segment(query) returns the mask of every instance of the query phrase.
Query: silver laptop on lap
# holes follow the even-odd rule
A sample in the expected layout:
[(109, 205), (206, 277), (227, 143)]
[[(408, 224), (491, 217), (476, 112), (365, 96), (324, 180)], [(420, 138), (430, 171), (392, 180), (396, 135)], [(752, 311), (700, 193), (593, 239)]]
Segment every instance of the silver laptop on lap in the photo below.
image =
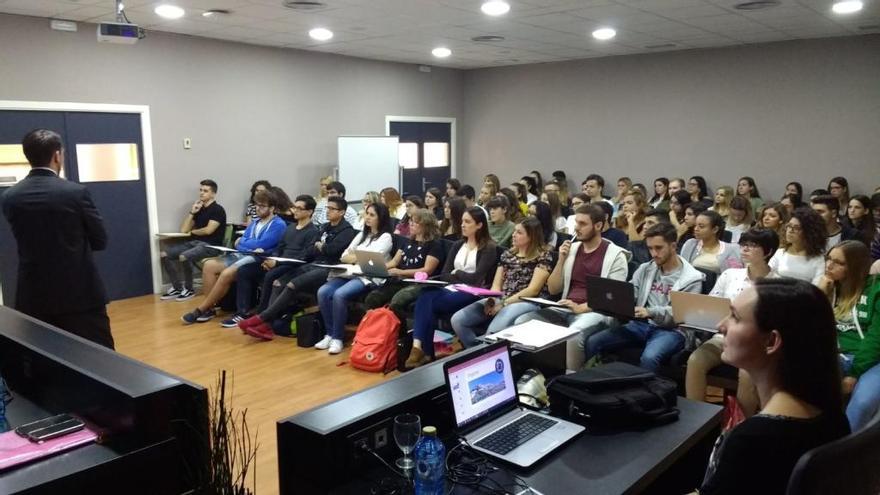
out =
[(671, 290), (670, 295), (674, 320), (680, 327), (694, 329), (717, 334), (717, 326), (730, 312), (730, 300), (726, 298)]
[(386, 262), (383, 253), (359, 250), (355, 250), (356, 259), (361, 271), (365, 276), (387, 278), (391, 277), (386, 267)]
[(444, 363), (444, 372), (448, 394), (456, 424), (456, 432), (476, 450), (519, 466), (526, 467), (530, 466), (583, 431), (585, 427), (520, 407), (511, 366), (508, 343), (503, 341), (479, 349)]

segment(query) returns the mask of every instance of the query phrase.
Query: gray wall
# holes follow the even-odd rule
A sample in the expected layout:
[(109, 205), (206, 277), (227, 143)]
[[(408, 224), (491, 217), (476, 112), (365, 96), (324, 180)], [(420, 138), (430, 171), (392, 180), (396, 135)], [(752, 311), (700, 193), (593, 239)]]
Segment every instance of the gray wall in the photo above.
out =
[[(48, 20), (0, 14), (0, 99), (150, 105), (151, 113), (160, 231), (176, 230), (188, 206), (195, 200), (199, 180), (210, 176), (219, 182), (219, 202), (225, 205), (230, 218), (240, 216), (251, 182), (264, 177), (292, 194), (317, 191), (318, 178), (329, 173), (336, 160), (336, 136), (345, 134), (384, 135), (386, 115), (462, 117), (462, 72), (435, 68), (432, 73), (422, 73), (413, 65), (388, 63), (293, 50), (262, 47), (155, 32), (134, 46), (97, 44), (93, 25), (81, 24), (78, 33), (64, 33), (48, 30)], [(193, 147), (188, 152), (181, 147), (184, 136), (192, 138)]]
[(465, 76), (464, 118), (468, 129), (464, 140), (463, 178), (477, 184), (484, 173), (497, 172), (506, 183), (535, 168), (548, 173), (559, 168), (569, 172), (570, 183), (578, 183), (591, 171), (606, 177), (606, 193), (611, 193), (615, 179), (624, 174), (650, 185), (657, 176), (706, 175), (711, 187), (733, 183), (741, 175), (755, 176), (764, 197), (778, 198), (788, 180), (800, 179), (808, 190), (826, 186), (830, 176), (845, 175), (856, 192), (872, 192), (880, 180), (880, 35), (777, 43), (732, 48), (676, 52), (469, 71)]

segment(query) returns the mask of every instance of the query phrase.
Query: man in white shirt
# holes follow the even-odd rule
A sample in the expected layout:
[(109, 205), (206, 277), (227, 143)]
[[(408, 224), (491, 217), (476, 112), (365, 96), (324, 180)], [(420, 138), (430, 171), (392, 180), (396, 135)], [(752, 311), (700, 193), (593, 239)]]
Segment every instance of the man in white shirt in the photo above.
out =
[(604, 201), (614, 206), (612, 202), (603, 196), (603, 192), (605, 184), (604, 178), (597, 174), (590, 174), (582, 183), (582, 192), (586, 194), (590, 198), (590, 202), (593, 203)]

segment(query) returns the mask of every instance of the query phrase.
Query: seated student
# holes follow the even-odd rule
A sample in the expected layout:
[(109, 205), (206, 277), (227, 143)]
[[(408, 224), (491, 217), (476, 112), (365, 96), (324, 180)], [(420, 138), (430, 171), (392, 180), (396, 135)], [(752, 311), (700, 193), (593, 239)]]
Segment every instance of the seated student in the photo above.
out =
[(737, 244), (741, 234), (750, 228), (754, 222), (754, 216), (751, 203), (745, 196), (736, 196), (731, 200), (726, 221), (725, 230), (731, 233), (730, 243)]
[(789, 182), (786, 186), (784, 194), (782, 196), (790, 195), (794, 195), (798, 198), (803, 198), (803, 187), (800, 182), (792, 181), (794, 182)]
[(744, 176), (738, 179), (736, 191), (737, 196), (742, 196), (749, 200), (753, 212), (759, 211), (765, 202), (761, 197), (755, 181), (752, 177)]
[(669, 210), (669, 202), (670, 198), (669, 193), (669, 180), (665, 177), (660, 177), (654, 180), (654, 194), (648, 202), (651, 208), (656, 209)]
[(412, 278), (417, 272), (424, 272), (430, 276), (437, 272), (444, 255), (439, 228), (433, 214), (426, 209), (415, 210), (410, 219), (410, 237), (400, 248), (386, 265), (390, 274), (397, 278), (388, 279), (383, 285), (373, 288), (366, 297), (365, 304), (371, 310), (388, 304), (401, 321), (405, 321), (404, 311), (416, 300), (423, 286), (418, 284), (409, 284), (402, 282), (402, 278)]
[(841, 225), (839, 221), (838, 200), (830, 195), (822, 195), (811, 198), (811, 207), (824, 221), (827, 239), (824, 252), (828, 252), (835, 246), (842, 241), (849, 240), (858, 240), (859, 236), (859, 232), (852, 228)]
[(483, 179), (483, 184), (484, 186), (488, 185), (497, 192), (501, 189), (500, 180), (496, 174), (489, 173), (485, 175)]
[[(645, 240), (639, 240), (637, 241), (630, 241), (628, 246), (629, 250), (632, 254), (632, 260), (640, 265), (652, 259)], [(644, 231), (660, 223), (668, 223), (668, 215), (666, 211), (662, 210), (651, 209), (646, 213), (644, 223)]]
[(487, 203), (496, 195), (498, 191), (492, 182), (487, 182), (482, 185), (480, 189), (479, 196), (477, 199), (477, 204), (485, 208)]
[(490, 223), (489, 228), (490, 235), (495, 243), (499, 246), (506, 248), (511, 247), (512, 236), (514, 229), (514, 224), (510, 218), (512, 209), (506, 197), (502, 195), (493, 197), (484, 205), (489, 212)]
[[(342, 350), (344, 343), (344, 334), (349, 302), (359, 294), (385, 283), (386, 279), (360, 276), (352, 276), (333, 270), (328, 275), (327, 281), (318, 289), (317, 296), (321, 314), (327, 332), (323, 339), (314, 345), (315, 349), (328, 350), (329, 354), (338, 354)], [(392, 231), (389, 212), (384, 204), (378, 203), (370, 206), (366, 212), (364, 230), (357, 234), (340, 258), (340, 263), (357, 265), (356, 251), (366, 251), (380, 253), (384, 256), (386, 263), (390, 258), (393, 245)]]
[(872, 214), (876, 232), (870, 246), (872, 259), (876, 260), (880, 260), (880, 193), (874, 193), (871, 198)]
[(850, 196), (847, 179), (843, 177), (839, 176), (833, 178), (830, 180), (827, 188), (828, 194), (838, 201), (838, 207), (837, 209), (840, 213), (841, 221), (845, 215), (846, 210), (849, 204)]
[(758, 225), (764, 228), (772, 230), (777, 233), (780, 240), (780, 245), (783, 245), (785, 241), (786, 225), (790, 217), (789, 211), (780, 203), (776, 202), (765, 205), (760, 215)]
[(691, 195), (692, 202), (697, 202), (706, 199), (710, 199), (708, 194), (709, 190), (705, 179), (701, 176), (693, 176), (688, 180), (686, 189)]
[(544, 244), (541, 224), (536, 218), (530, 217), (516, 224), (512, 240), (512, 247), (503, 252), (491, 288), (504, 294), (499, 298), (491, 297), (479, 300), (457, 311), (451, 318), (451, 324), (464, 347), (472, 347), (476, 342), (476, 336), (485, 333), (491, 334), (510, 327), (519, 316), (539, 309), (538, 304), (522, 301), (520, 297), (548, 297), (544, 287), (551, 270), (552, 258), (550, 252)]
[[(503, 196), (507, 199), (510, 206), (510, 218), (511, 222), (516, 223), (525, 218), (523, 211), (519, 206), (520, 204), (517, 198), (517, 196), (513, 189), (509, 188), (503, 188), (498, 191), (498, 196)], [(527, 214), (527, 207), (526, 212)]]
[(675, 253), (676, 235), (674, 227), (666, 223), (661, 223), (646, 231), (645, 238), (653, 260), (639, 266), (632, 278), (635, 293), (636, 305), (634, 312), (636, 319), (618, 327), (604, 330), (590, 336), (586, 343), (586, 359), (621, 348), (636, 345), (644, 345), (639, 366), (655, 372), (669, 357), (683, 349), (685, 341), (684, 336), (675, 329), (669, 295), (671, 290), (700, 293), (703, 275)]
[(818, 285), (827, 295), (831, 302), (836, 322), (838, 347), (840, 352), (844, 394), (853, 394), (845, 411), (853, 431), (861, 430), (874, 416), (880, 406), (880, 276), (868, 276), (870, 261), (868, 248), (858, 241), (844, 241), (831, 249), (827, 256), (825, 272)]
[[(258, 284), (262, 284), (262, 297), (267, 301), (272, 291), (273, 282), (294, 272), (303, 265), (296, 263), (282, 263), (266, 258), (260, 264), (252, 263), (239, 267), (236, 278), (236, 313), (221, 323), (224, 328), (234, 328), (241, 321), (247, 318), (248, 312), (253, 308)], [(283, 236), (273, 252), (273, 256), (292, 259), (305, 260), (310, 249), (317, 239), (320, 230), (310, 221), (316, 205), (315, 199), (308, 195), (299, 195), (293, 205), (295, 223), (288, 224)]]
[(741, 259), (738, 244), (723, 242), (721, 238), (724, 231), (724, 221), (716, 211), (705, 211), (698, 214), (694, 223), (694, 238), (685, 242), (681, 250), (681, 257), (690, 263), (693, 267), (720, 274), (730, 268), (742, 268), (743, 264)]
[(245, 226), (249, 225), (251, 221), (258, 218), (254, 199), (254, 195), (258, 190), (267, 191), (271, 186), (270, 182), (265, 180), (255, 181), (250, 189), (250, 195), (249, 200), (245, 207), (245, 212), (243, 222)]
[(692, 202), (689, 194), (683, 190), (679, 190), (671, 194), (670, 201), (669, 221), (676, 228), (678, 236), (680, 237), (686, 233), (689, 227), (685, 224), (685, 216), (686, 208), (693, 203)]
[(394, 229), (394, 233), (403, 237), (410, 237), (410, 220), (415, 213), (421, 209), (426, 208), (421, 198), (415, 195), (411, 195), (406, 198), (404, 205), (406, 209), (406, 213)]
[(405, 216), (406, 210), (404, 203), (398, 191), (392, 187), (386, 187), (379, 193), (379, 201), (387, 207), (390, 216), (399, 220)]
[(477, 207), (483, 209), (484, 213), (488, 216), (488, 212), (481, 206), (477, 204), (476, 199), (475, 191), (473, 187), (466, 184), (461, 187), (460, 191), (461, 197), (464, 201), (466, 209), (473, 207)]
[(695, 223), (697, 216), (708, 208), (708, 206), (700, 202), (690, 204), (685, 208), (685, 212), (683, 226), (687, 229), (679, 235), (677, 230), (678, 237), (677, 246), (678, 251), (680, 252), (687, 241), (694, 239), (694, 235)]
[(871, 203), (871, 199), (864, 195), (856, 195), (851, 198), (846, 213), (846, 217), (843, 222), (842, 226), (853, 230), (858, 233), (855, 239), (870, 247), (872, 242), (877, 235), (877, 231), (872, 213)]
[(597, 174), (589, 174), (582, 183), (581, 186), (582, 193), (586, 194), (589, 198), (589, 202), (594, 204), (601, 202), (607, 202), (612, 208), (612, 219), (615, 211), (614, 204), (610, 199), (604, 197), (603, 194), (605, 183), (604, 178)]
[[(270, 338), (273, 333), (270, 324), (290, 310), (297, 303), (298, 294), (313, 294), (327, 279), (330, 269), (307, 264), (272, 282), (270, 294), (263, 293), (256, 314), (238, 323), (239, 329), (252, 335), (260, 335), (260, 338)], [(319, 226), (318, 240), (311, 246), (303, 259), (311, 263), (326, 264), (337, 264), (343, 252), (351, 243), (358, 232), (343, 218), (348, 205), (344, 198), (337, 196), (330, 196), (327, 201), (326, 212), (327, 222)]]
[(459, 197), (460, 195), (459, 191), (461, 187), (461, 183), (458, 179), (454, 178), (449, 178), (446, 182), (445, 194), (446, 198), (452, 198)]
[(566, 219), (562, 214), (562, 206), (558, 195), (553, 192), (542, 192), (540, 199), (541, 201), (549, 205), (551, 218), (554, 226), (554, 231), (561, 233), (566, 234)]
[(623, 248), (628, 250), (629, 241), (625, 233), (618, 229), (613, 227), (613, 207), (609, 202), (602, 201), (590, 203), (599, 207), (606, 214), (606, 219), (603, 225), (602, 237)]
[(708, 210), (717, 212), (722, 218), (726, 220), (729, 213), (730, 202), (731, 202), (734, 196), (734, 191), (732, 187), (728, 186), (722, 186), (717, 189), (715, 193), (712, 207)]
[(682, 178), (674, 178), (669, 180), (669, 194), (671, 198), (675, 194), (679, 191), (684, 190), (686, 191), (686, 181)]
[(786, 243), (774, 254), (769, 263), (771, 269), (783, 277), (791, 277), (817, 284), (824, 271), (824, 258), (826, 238), (824, 222), (818, 214), (809, 208), (803, 207), (795, 210), (786, 227)]
[(554, 229), (554, 226), (550, 211), (550, 207), (548, 204), (541, 201), (534, 201), (529, 206), (529, 210), (530, 216), (537, 218), (540, 222), (542, 226), (543, 238), (549, 249), (555, 250), (558, 236)]
[(644, 225), (644, 217), (647, 206), (644, 197), (639, 190), (631, 189), (624, 194), (616, 220), (616, 226), (627, 235), (629, 241), (640, 240), (644, 239), (643, 233)]
[(566, 218), (574, 213), (570, 206), (570, 199), (567, 186), (564, 182), (560, 182), (554, 179), (546, 183), (544, 187), (544, 193), (550, 194), (551, 193), (556, 194), (560, 203), (561, 217)]
[[(630, 177), (621, 177), (617, 180), (616, 187), (616, 194), (610, 201), (615, 210), (615, 219), (621, 214), (624, 200), (627, 193), (633, 189), (633, 183)], [(642, 195), (643, 201), (644, 199), (644, 195)]]
[(780, 203), (785, 207), (788, 212), (789, 216), (792, 214), (795, 209), (805, 206), (800, 196), (795, 195), (791, 194), (786, 194), (780, 199)]
[(356, 221), (352, 225), (357, 231), (363, 230), (364, 226), (364, 219), (367, 209), (370, 205), (380, 203), (380, 198), (379, 193), (375, 191), (367, 191), (365, 194), (361, 202), (362, 209), (358, 214)]
[(463, 199), (457, 197), (453, 198), (447, 198), (444, 202), (444, 218), (440, 224), (440, 231), (442, 238), (451, 241), (457, 241), (461, 238), (462, 218), (466, 209), (465, 204)]
[[(452, 283), (459, 283), (486, 288), (497, 264), (497, 247), (488, 234), (488, 221), (482, 209), (472, 208), (466, 211), (462, 218), (462, 239), (454, 243), (446, 259), (441, 275), (435, 278)], [(430, 288), (422, 291), (415, 303), (413, 333), (413, 348), (405, 364), (408, 369), (418, 367), (432, 360), (434, 355), (433, 342), (434, 325), (437, 317), (450, 316), (460, 309), (476, 301), (477, 297), (465, 292)]]
[(430, 188), (426, 191), (424, 200), (425, 208), (433, 212), (438, 222), (442, 221), (444, 217), (443, 208), (443, 195), (438, 188)]
[(536, 170), (532, 170), (529, 174), (533, 179), (536, 185), (536, 195), (540, 195), (543, 190), (544, 186), (544, 182), (542, 176), (540, 172)]
[(276, 215), (282, 219), (286, 224), (295, 223), (296, 221), (293, 204), (286, 192), (281, 187), (275, 186), (271, 186), (269, 189), (274, 197), (276, 202)]
[[(346, 190), (345, 186), (341, 183), (337, 181), (332, 181), (327, 186), (327, 198), (336, 197), (345, 198)], [(320, 226), (322, 224), (328, 222), (327, 207), (327, 203), (324, 203), (323, 209), (321, 204), (318, 205), (312, 219), (315, 224)], [(357, 223), (358, 214), (351, 206), (347, 206), (344, 216), (345, 220), (351, 225)]]
[(200, 182), (199, 198), (191, 207), (180, 228), (180, 232), (190, 234), (190, 239), (167, 246), (160, 254), (162, 265), (171, 283), (171, 288), (159, 298), (163, 300), (175, 300), (180, 302), (194, 298), (192, 264), (202, 259), (215, 256), (217, 251), (207, 247), (211, 245), (219, 245), (223, 243), (226, 225), (226, 214), (224, 208), (215, 201), (217, 185), (213, 180), (207, 179)]
[(527, 206), (539, 199), (538, 197), (539, 191), (535, 178), (527, 175), (528, 176), (523, 176), (519, 182), (521, 184), (526, 188), (526, 200)]
[(515, 182), (510, 185), (510, 189), (514, 192), (517, 200), (516, 204), (519, 208), (523, 216), (528, 216), (528, 195), (526, 186), (518, 182)]
[(273, 194), (269, 191), (256, 193), (255, 197), (259, 219), (248, 226), (241, 238), (236, 241), (237, 253), (227, 253), (219, 257), (208, 260), (202, 268), (205, 298), (197, 308), (181, 317), (184, 324), (200, 323), (207, 322), (215, 316), (215, 305), (225, 296), (235, 279), (238, 268), (244, 265), (257, 262), (257, 258), (243, 252), (266, 252), (274, 250), (286, 230), (286, 223), (275, 214), (275, 199)]
[(589, 197), (583, 193), (578, 193), (571, 197), (571, 207), (572, 213), (566, 218), (565, 231), (567, 234), (571, 235), (575, 234), (576, 213), (575, 213), (580, 206), (590, 203)]
[(514, 323), (519, 324), (534, 319), (562, 325), (580, 330), (579, 338), (567, 343), (567, 369), (578, 370), (584, 363), (584, 342), (596, 331), (616, 325), (616, 319), (592, 312), (587, 302), (586, 276), (596, 276), (623, 281), (627, 278), (630, 253), (601, 236), (604, 226), (609, 222), (607, 212), (598, 204), (583, 204), (576, 210), (575, 241), (567, 240), (560, 246), (558, 259), (547, 281), (547, 290), (550, 295), (561, 295), (560, 303), (569, 309), (546, 308), (521, 316)]
[(757, 281), (733, 300), (730, 314), (718, 327), (726, 339), (721, 357), (724, 362), (745, 370), (754, 380), (760, 399), (761, 411), (720, 436), (711, 455), (706, 474), (699, 491), (701, 495), (770, 493), (783, 494), (796, 463), (809, 450), (847, 435), (850, 429), (842, 412), (840, 376), (835, 344), (834, 317), (826, 298), (817, 288), (805, 282), (788, 278), (765, 278)]
[[(767, 263), (778, 248), (779, 240), (774, 230), (754, 228), (744, 233), (740, 238), (741, 256), (746, 264), (746, 268), (734, 268), (726, 270), (719, 276), (709, 295), (732, 299), (756, 281), (765, 277), (776, 277)], [(688, 360), (685, 381), (687, 398), (697, 401), (704, 401), (706, 392), (707, 375), (712, 369), (720, 365), (724, 339), (723, 335), (716, 334), (691, 353)], [(737, 391), (737, 397), (747, 417), (753, 415), (758, 407), (753, 392), (753, 386), (746, 373), (741, 373)]]

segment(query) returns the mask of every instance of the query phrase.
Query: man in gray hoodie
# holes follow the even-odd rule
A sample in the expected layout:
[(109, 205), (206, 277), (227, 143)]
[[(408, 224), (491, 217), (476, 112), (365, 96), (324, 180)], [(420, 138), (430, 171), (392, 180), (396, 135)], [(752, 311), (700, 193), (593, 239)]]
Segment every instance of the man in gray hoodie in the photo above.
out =
[(677, 235), (674, 227), (669, 224), (661, 223), (648, 229), (644, 236), (652, 260), (639, 266), (632, 278), (636, 298), (635, 319), (622, 326), (601, 331), (592, 335), (586, 342), (586, 358), (617, 349), (641, 345), (645, 346), (640, 359), (640, 367), (654, 371), (664, 362), (684, 347), (685, 338), (675, 327), (669, 295), (670, 291), (700, 292), (703, 275), (682, 258), (676, 254)]
[(602, 237), (606, 214), (599, 206), (590, 204), (580, 206), (575, 213), (575, 240), (567, 240), (559, 247), (559, 258), (547, 282), (548, 291), (552, 295), (562, 294), (559, 304), (566, 308), (547, 308), (523, 315), (516, 320), (516, 325), (534, 319), (579, 329), (581, 333), (578, 339), (567, 342), (567, 368), (577, 370), (584, 364), (584, 344), (587, 338), (595, 332), (617, 324), (615, 319), (592, 311), (587, 304), (586, 276), (596, 276), (625, 281), (628, 274), (629, 252)]

